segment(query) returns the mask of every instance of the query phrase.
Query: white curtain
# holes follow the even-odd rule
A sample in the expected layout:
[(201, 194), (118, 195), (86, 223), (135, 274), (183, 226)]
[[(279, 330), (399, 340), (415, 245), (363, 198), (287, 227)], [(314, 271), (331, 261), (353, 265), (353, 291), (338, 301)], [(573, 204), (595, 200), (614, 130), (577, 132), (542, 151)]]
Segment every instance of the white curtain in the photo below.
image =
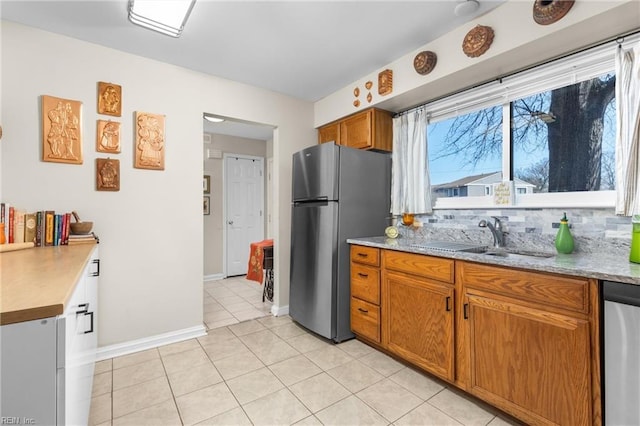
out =
[(626, 50), (621, 47), (616, 48), (616, 104), (617, 118), (616, 123), (617, 127), (616, 138), (616, 214), (620, 215), (629, 216), (640, 213), (640, 42), (630, 49)]
[(427, 136), (428, 115), (424, 108), (401, 115), (393, 119), (392, 183), (392, 199), (391, 212), (394, 216), (406, 213), (420, 214), (432, 212), (431, 194), (428, 157)]

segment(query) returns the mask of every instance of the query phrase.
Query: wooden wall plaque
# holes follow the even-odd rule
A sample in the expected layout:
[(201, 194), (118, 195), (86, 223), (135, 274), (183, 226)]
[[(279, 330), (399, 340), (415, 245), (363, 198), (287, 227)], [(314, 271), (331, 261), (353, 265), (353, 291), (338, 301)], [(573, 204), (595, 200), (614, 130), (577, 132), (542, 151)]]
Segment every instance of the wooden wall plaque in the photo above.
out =
[(149, 113), (136, 111), (135, 116), (136, 137), (135, 150), (135, 158), (134, 167), (137, 168), (159, 170), (164, 170), (165, 134), (165, 116), (163, 115)]
[(42, 145), (43, 161), (48, 162), (55, 162), (73, 164), (82, 164), (83, 160), (82, 153), (82, 141), (81, 122), (82, 102), (78, 101), (42, 95), (42, 115), (43, 141)]
[(387, 69), (379, 73), (378, 78), (378, 93), (383, 96), (391, 93), (393, 89), (393, 70)]
[(120, 187), (120, 165), (119, 160), (115, 160), (108, 158), (106, 159), (96, 159), (96, 189), (99, 191), (119, 191)]
[(96, 149), (98, 152), (115, 153), (121, 153), (120, 142), (120, 123), (107, 120), (97, 120)]
[(115, 84), (102, 82), (98, 82), (98, 113), (101, 114), (110, 115), (119, 117), (121, 116), (122, 100), (122, 93), (121, 86)]

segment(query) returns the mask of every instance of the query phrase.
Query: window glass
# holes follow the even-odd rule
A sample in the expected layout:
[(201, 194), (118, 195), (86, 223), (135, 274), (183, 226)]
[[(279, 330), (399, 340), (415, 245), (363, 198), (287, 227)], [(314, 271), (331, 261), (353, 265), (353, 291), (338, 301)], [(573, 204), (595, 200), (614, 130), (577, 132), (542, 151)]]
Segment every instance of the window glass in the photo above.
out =
[(512, 125), (511, 137), (514, 179), (533, 185), (533, 193), (613, 190), (615, 183), (615, 160), (614, 156), (615, 138), (615, 74), (607, 74), (596, 78), (519, 99), (511, 103)]
[(462, 197), (485, 196), (485, 187), (498, 182), (502, 181), (502, 106), (494, 106), (434, 123), (429, 124), (428, 129), (429, 164), (432, 190), (434, 203), (438, 197)]

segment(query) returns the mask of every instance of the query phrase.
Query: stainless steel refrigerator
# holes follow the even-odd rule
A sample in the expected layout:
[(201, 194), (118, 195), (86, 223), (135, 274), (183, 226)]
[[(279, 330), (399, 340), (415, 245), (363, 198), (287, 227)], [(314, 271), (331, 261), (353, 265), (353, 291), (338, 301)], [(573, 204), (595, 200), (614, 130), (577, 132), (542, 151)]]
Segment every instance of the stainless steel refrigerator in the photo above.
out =
[(350, 330), (350, 283), (348, 238), (382, 235), (388, 223), (390, 204), (391, 154), (347, 148), (330, 142), (308, 148), (294, 154), (292, 168), (292, 221), (289, 312), (291, 317), (299, 324), (320, 335), (338, 342), (354, 337)]

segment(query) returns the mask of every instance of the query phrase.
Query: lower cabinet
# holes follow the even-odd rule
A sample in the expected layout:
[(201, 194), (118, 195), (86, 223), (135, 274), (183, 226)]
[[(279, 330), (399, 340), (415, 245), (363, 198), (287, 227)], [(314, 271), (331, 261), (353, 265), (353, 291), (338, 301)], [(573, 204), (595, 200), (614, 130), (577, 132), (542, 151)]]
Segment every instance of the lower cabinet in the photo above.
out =
[[(389, 250), (380, 250), (380, 305), (372, 303), (378, 300), (357, 294), (352, 296), (352, 329), (356, 335), (371, 344), (449, 382), (530, 425), (602, 425), (600, 346), (600, 313), (598, 282), (594, 280), (435, 257)], [(358, 292), (376, 287), (362, 282), (366, 277), (377, 276), (377, 270), (365, 271), (356, 263), (352, 263), (352, 282)]]
[(450, 381), (454, 380), (454, 317), (453, 313), (454, 293), (453, 286), (422, 278), (386, 271), (383, 275), (382, 288), (383, 312), (382, 322), (383, 328), (383, 344), (388, 350), (438, 376)]
[(2, 352), (0, 370), (2, 374), (0, 416), (13, 424), (79, 425), (88, 423), (97, 343), (97, 285), (99, 270), (98, 248), (92, 252), (91, 260), (82, 273), (66, 306), (63, 314), (59, 316), (5, 325), (1, 326), (0, 337)]
[(484, 400), (509, 411), (531, 424), (586, 425), (591, 423), (591, 400), (590, 325), (587, 321), (489, 296), (482, 297), (471, 294), (466, 297), (470, 360), (470, 378), (469, 391)]

